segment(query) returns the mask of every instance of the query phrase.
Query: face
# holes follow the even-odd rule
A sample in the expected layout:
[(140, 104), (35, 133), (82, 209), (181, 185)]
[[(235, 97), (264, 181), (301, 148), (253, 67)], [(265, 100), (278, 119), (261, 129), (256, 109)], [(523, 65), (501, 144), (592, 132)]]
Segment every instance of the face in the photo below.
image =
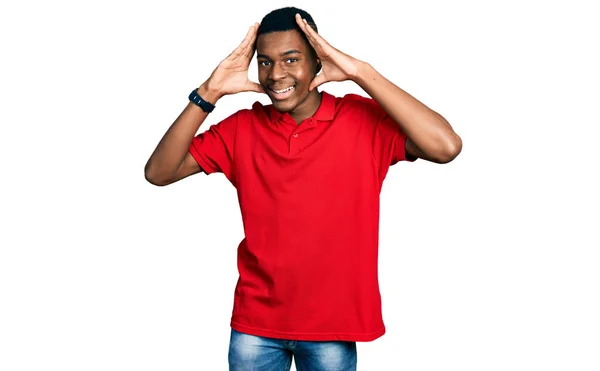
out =
[(270, 98), (275, 108), (281, 112), (288, 112), (295, 119), (310, 117), (319, 106), (320, 98), (317, 89), (309, 93), (308, 88), (316, 73), (318, 61), (312, 52), (307, 42), (297, 30), (290, 30), (259, 35), (256, 42), (257, 48), (258, 75), (260, 83)]

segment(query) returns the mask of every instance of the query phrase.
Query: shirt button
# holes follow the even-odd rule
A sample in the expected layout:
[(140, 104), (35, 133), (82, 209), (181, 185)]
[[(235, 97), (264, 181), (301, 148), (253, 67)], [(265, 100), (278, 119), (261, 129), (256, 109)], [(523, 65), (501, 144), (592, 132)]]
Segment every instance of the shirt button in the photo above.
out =
[(299, 137), (298, 136), (298, 134), (296, 133), (292, 136), (295, 138)]

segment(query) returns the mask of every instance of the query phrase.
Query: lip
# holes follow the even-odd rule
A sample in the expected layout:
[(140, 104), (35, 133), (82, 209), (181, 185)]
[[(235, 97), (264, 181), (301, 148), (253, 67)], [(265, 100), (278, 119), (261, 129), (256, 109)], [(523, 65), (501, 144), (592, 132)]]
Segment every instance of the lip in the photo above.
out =
[[(270, 96), (275, 100), (284, 100), (291, 96), (294, 92), (296, 88), (296, 84), (292, 85), (290, 85), (282, 89), (275, 89), (271, 86), (267, 87)], [(293, 88), (284, 93), (277, 93), (272, 90), (281, 90), (285, 89), (291, 87)]]

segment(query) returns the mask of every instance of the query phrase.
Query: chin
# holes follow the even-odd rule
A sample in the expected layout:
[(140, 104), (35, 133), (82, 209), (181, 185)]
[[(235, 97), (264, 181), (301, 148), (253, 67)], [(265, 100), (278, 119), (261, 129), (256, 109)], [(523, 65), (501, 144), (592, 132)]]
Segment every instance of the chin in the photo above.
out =
[(293, 101), (289, 100), (281, 101), (271, 99), (272, 102), (274, 107), (275, 108), (280, 112), (288, 112), (292, 111), (296, 108), (298, 104), (297, 100), (293, 100)]

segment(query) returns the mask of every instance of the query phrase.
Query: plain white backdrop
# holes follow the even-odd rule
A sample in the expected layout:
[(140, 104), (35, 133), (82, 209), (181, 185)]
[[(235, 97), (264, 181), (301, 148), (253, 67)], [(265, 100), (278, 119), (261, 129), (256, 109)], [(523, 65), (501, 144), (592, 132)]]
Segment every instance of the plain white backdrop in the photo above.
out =
[[(277, 7), (295, 5), (313, 14), (322, 36), (337, 48), (372, 65), (394, 83), (446, 117), (463, 139), (463, 152), (451, 164), (399, 163), (390, 169), (381, 194), (380, 283), (387, 334), (371, 343), (358, 343), (358, 370), (503, 370), (600, 370), (600, 258), (598, 177), (599, 25), (591, 1), (359, 1), (299, 1), (294, 2), (170, 1), (71, 1), (3, 3), (0, 9), (1, 52), (0, 157), (2, 172), (0, 254), (0, 370), (45, 370), (226, 370), (233, 292), (237, 278), (236, 247), (244, 235), (235, 190), (222, 174), (196, 175), (164, 188), (146, 183), (142, 168), (163, 134), (187, 104), (187, 97), (242, 40), (249, 26)], [(223, 98), (199, 131), (258, 100), (268, 104), (268, 97), (247, 93)], [(364, 93), (353, 83), (329, 83), (320, 88), (333, 94)], [(252, 61), (250, 77), (256, 81), (256, 61)]]

